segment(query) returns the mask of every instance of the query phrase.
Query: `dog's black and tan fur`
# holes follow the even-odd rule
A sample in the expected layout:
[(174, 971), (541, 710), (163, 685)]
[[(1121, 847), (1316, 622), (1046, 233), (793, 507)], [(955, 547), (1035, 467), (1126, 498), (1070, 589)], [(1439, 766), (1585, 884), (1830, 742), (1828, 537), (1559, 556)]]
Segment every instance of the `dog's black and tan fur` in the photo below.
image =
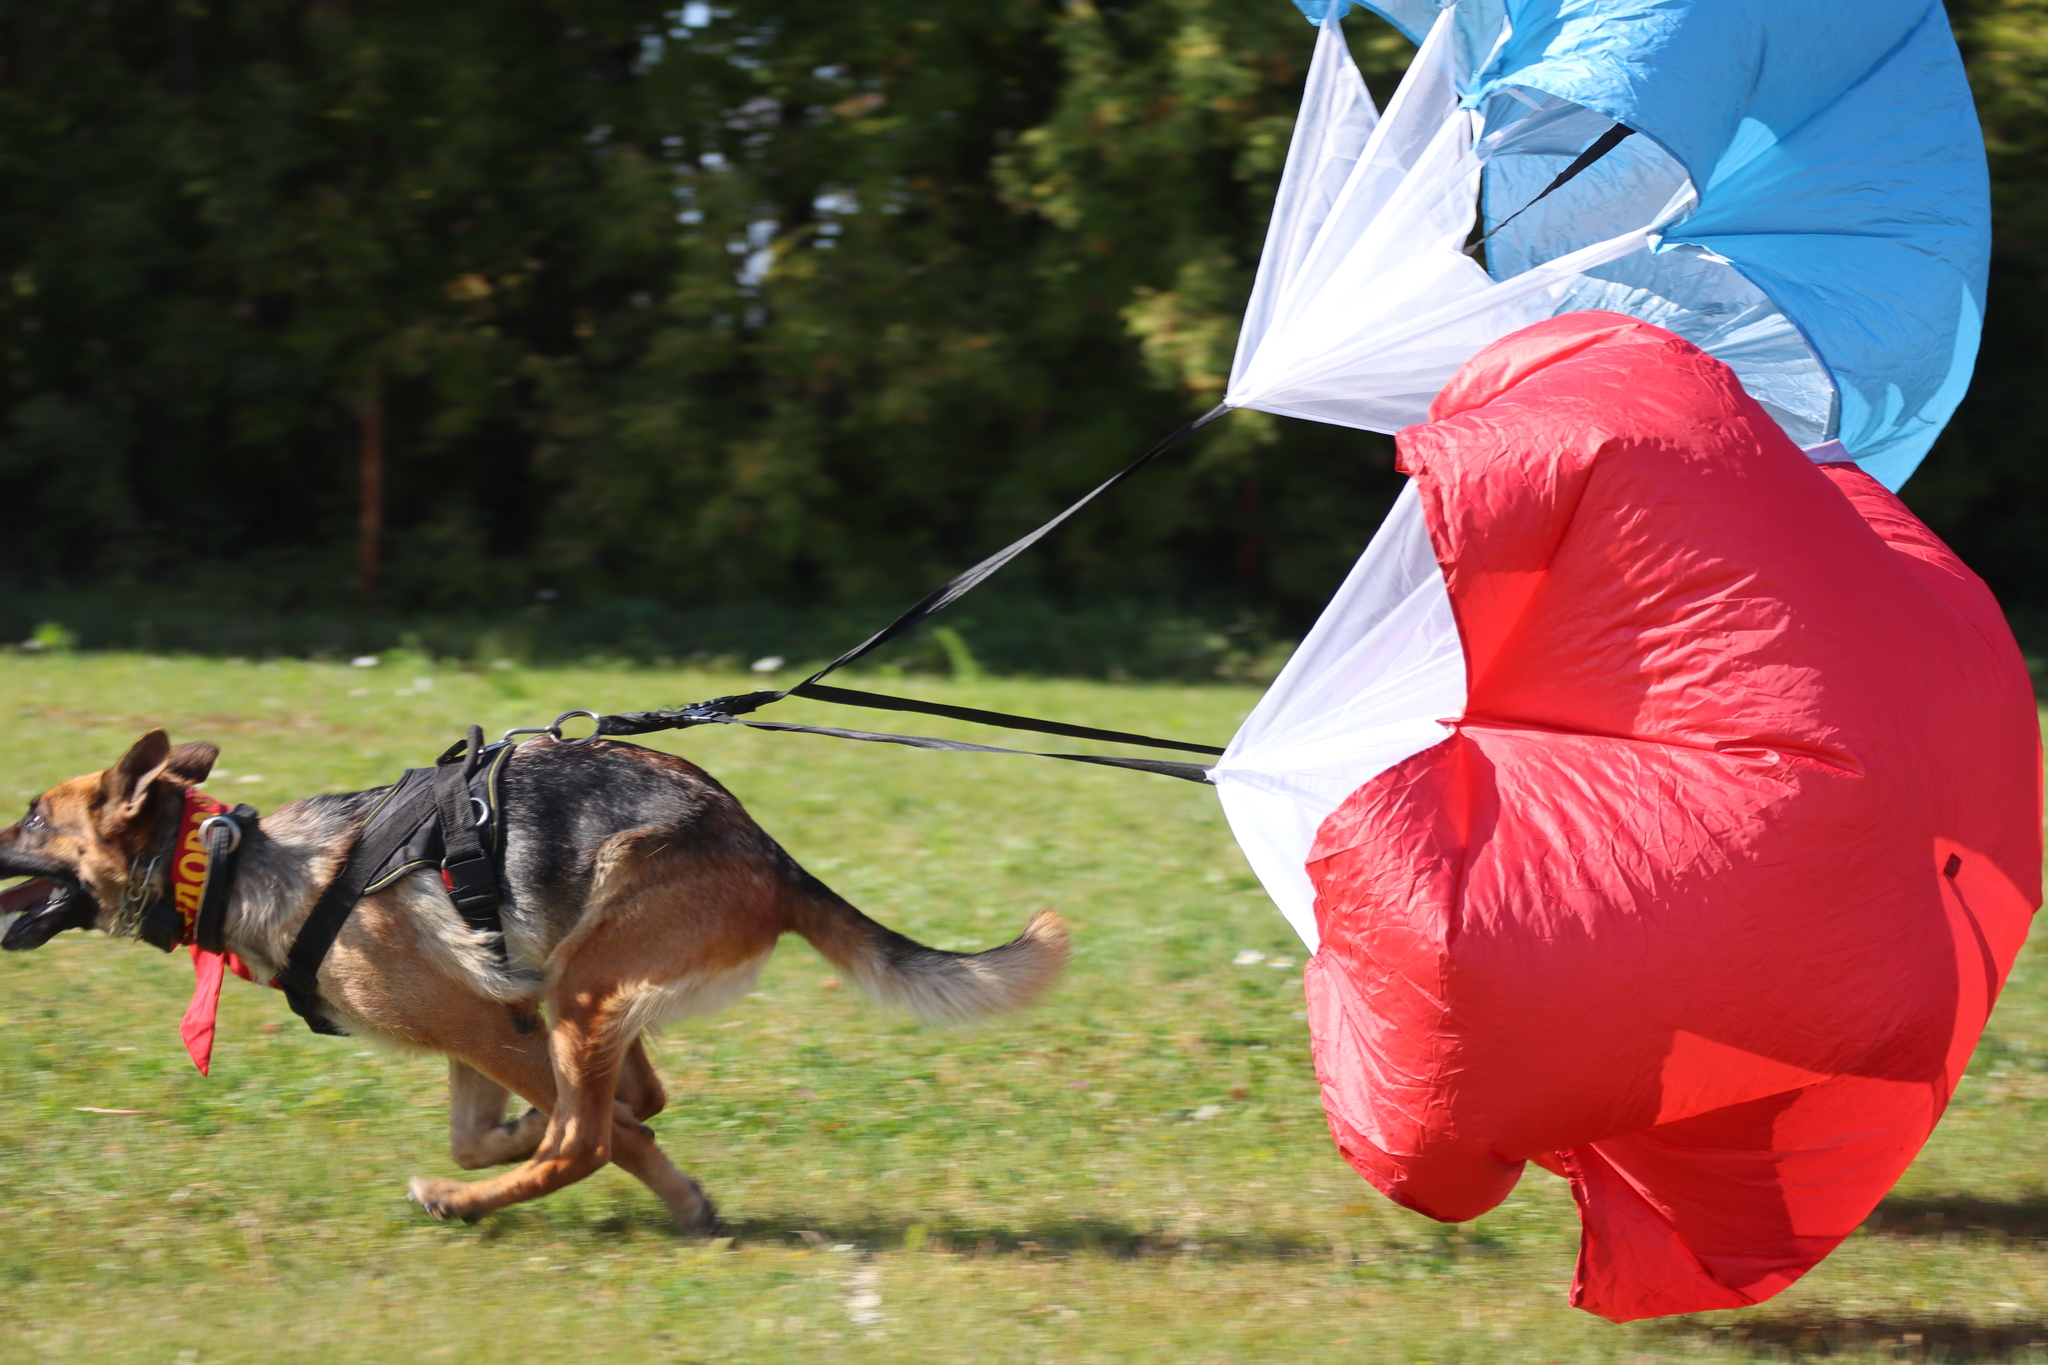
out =
[[(503, 919), (506, 960), (456, 912), (430, 869), (359, 903), (319, 972), (320, 997), (333, 1020), (351, 1033), (439, 1051), (451, 1058), (451, 1151), (466, 1169), (519, 1160), (516, 1170), (477, 1182), (414, 1178), (409, 1193), (435, 1216), (470, 1219), (556, 1190), (614, 1161), (651, 1187), (686, 1230), (714, 1226), (713, 1207), (694, 1181), (673, 1167), (642, 1122), (665, 1106), (665, 1094), (640, 1041), (647, 1027), (715, 1009), (744, 995), (781, 933), (802, 934), (841, 972), (882, 999), (929, 1021), (965, 1020), (1030, 1004), (1053, 983), (1068, 956), (1064, 926), (1050, 911), (1036, 916), (1018, 940), (976, 955), (934, 951), (876, 924), (801, 869), (712, 777), (677, 756), (606, 740), (564, 744), (540, 739), (509, 758), (501, 785), (505, 846)], [(36, 882), (0, 897), (0, 910), (19, 911), (5, 946), (34, 948), (65, 927), (114, 928), (135, 867), (157, 835), (159, 802), (205, 780), (219, 751), (209, 743), (171, 746), (161, 730), (149, 732), (112, 769), (65, 781), (37, 798), (22, 821), (0, 833), (0, 875), (46, 878), (71, 893), (48, 901)], [(281, 806), (245, 838), (225, 939), (262, 980), (276, 971), (320, 891), (335, 874), (378, 791), (315, 797)], [(534, 1106), (522, 1119), (505, 1122), (508, 1092)]]

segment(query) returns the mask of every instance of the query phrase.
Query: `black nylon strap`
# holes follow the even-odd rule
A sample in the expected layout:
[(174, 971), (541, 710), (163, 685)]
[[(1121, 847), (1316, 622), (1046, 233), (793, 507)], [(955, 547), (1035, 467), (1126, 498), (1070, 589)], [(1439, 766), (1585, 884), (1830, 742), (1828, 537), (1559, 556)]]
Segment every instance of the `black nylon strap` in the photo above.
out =
[(404, 844), (432, 803), (433, 795), (433, 770), (412, 770), (371, 813), (346, 855), (341, 869), (321, 894), (295, 938), (276, 981), (294, 1011), (317, 1033), (346, 1036), (319, 1013), (317, 972), (375, 870)]
[(1026, 751), (918, 736), (907, 736), (787, 723), (750, 721), (728, 716), (695, 723), (717, 723), (738, 725), (762, 730), (811, 734), (933, 750), (1045, 757), (1155, 773), (1212, 786), (1203, 765), (1166, 760)]
[(609, 736), (641, 734), (748, 714), (773, 701), (793, 696), (856, 707), (931, 715), (999, 727), (1083, 739), (1157, 747), (1221, 756), (1223, 748), (1076, 725), (910, 698), (897, 697), (821, 684), (801, 683), (786, 691), (753, 693), (715, 699), (673, 711), (655, 711), (604, 716), (599, 720), (598, 733)]
[(433, 783), (436, 815), (444, 850), (442, 865), (444, 883), (457, 910), (475, 928), (502, 935), (500, 909), (502, 898), (492, 850), (486, 848), (478, 831), (477, 813), (470, 794), (470, 784), (483, 762), (484, 741), (481, 726), (471, 724), (460, 756), (439, 766)]
[(1125, 468), (1116, 473), (1046, 523), (937, 588), (881, 630), (805, 679), (797, 688), (812, 685), (948, 607), (1104, 493), (1116, 487), (1157, 458), (1229, 411), (1225, 405), (1220, 404), (1160, 440)]
[(806, 682), (791, 689), (787, 695), (868, 708), (933, 715), (1011, 729), (1024, 730), (1072, 738), (1141, 745), (1219, 756), (1226, 752), (1222, 748), (1181, 741), (1156, 738), (908, 698), (903, 698)]
[(216, 953), (225, 952), (224, 936), (226, 913), (244, 841), (253, 833), (259, 816), (256, 809), (246, 804), (238, 804), (223, 817), (235, 823), (232, 828), (221, 822), (206, 827), (204, 841), (209, 857), (199, 908), (193, 926), (193, 940), (201, 949)]
[(171, 865), (179, 853), (176, 844), (185, 808), (185, 789), (160, 784), (153, 797), (158, 807), (158, 822), (151, 868), (159, 876), (146, 904), (140, 908), (136, 923), (138, 938), (164, 952), (172, 952), (185, 938), (186, 922), (173, 903)]
[[(607, 736), (634, 735), (707, 723), (728, 723), (763, 706), (793, 696), (864, 708), (926, 714), (1025, 731), (1214, 755), (1225, 753), (1222, 748), (824, 685), (819, 681), (942, 611), (1096, 499), (1230, 410), (1220, 404), (1175, 431), (1046, 523), (940, 586), (875, 634), (786, 691), (764, 691), (718, 698), (675, 709), (604, 715), (597, 719), (596, 734)], [(1023, 751), (919, 737), (780, 723), (738, 722), (760, 729), (817, 734), (933, 749), (1030, 755), (1147, 771), (1207, 783), (1202, 766), (1168, 761)]]
[(673, 709), (600, 715), (596, 725), (596, 734), (603, 736), (629, 736), (680, 728), (750, 713), (765, 705), (781, 700), (791, 693), (783, 691), (760, 691), (751, 693), (719, 697)]
[(476, 830), (475, 812), (469, 801), (468, 785), (478, 766), (484, 742), (481, 726), (473, 724), (468, 727), (466, 740), (459, 757), (437, 765), (434, 785), (436, 810), (448, 863), (456, 863), (484, 859), (485, 851)]

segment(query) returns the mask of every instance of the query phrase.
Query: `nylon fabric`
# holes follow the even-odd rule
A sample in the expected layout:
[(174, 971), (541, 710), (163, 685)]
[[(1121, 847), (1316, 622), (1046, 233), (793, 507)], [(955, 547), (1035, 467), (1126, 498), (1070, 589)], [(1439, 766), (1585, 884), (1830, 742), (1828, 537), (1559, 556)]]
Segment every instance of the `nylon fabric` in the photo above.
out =
[(1411, 482), (1317, 623), (1234, 737), (1223, 758), (1210, 772), (1235, 838), (1275, 904), (1312, 952), (1318, 945), (1313, 889), (1305, 866), (1319, 826), (1362, 782), (1447, 736), (1443, 718), (1459, 716), (1465, 704), (1464, 660), (1441, 569), (1434, 557), (1415, 487)]
[(434, 819), (433, 770), (411, 770), (370, 813), (336, 876), (322, 892), (298, 931), (274, 984), (286, 994), (288, 1004), (315, 1034), (347, 1037), (346, 1031), (326, 1018), (319, 1003), (318, 972), (344, 923), (366, 891), (374, 871), (403, 847), (421, 822)]
[(1433, 27), (1380, 120), (1369, 120), (1370, 99), (1333, 16), (1319, 33), (1297, 126), (1226, 393), (1225, 404), (1389, 433), (1423, 419), (1433, 398), (1474, 352), (1509, 332), (1554, 314), (1567, 288), (1587, 270), (1646, 250), (1655, 223), (1650, 219), (1498, 282), (1462, 251), (1474, 222), (1481, 169), (1475, 116), (1461, 106), (1459, 29), (1449, 11)]
[(1206, 785), (1210, 780), (1201, 764), (1166, 760), (1017, 750), (930, 737), (901, 735), (789, 723), (752, 721), (729, 716), (711, 716), (692, 723), (712, 723), (736, 725), (772, 732), (810, 734), (938, 751), (1034, 756), (1165, 775)]
[(1578, 313), (1537, 324), (1481, 352), (1398, 443), (1461, 639), (1468, 696), (1441, 739), (1364, 780), (1322, 824), (1307, 863), (1321, 943), (1306, 972), (1313, 1052), (1333, 1135), (1348, 1161), (1388, 1196), (1433, 1218), (1463, 1222), (1499, 1204), (1532, 1159), (1568, 1176), (1585, 1230), (1571, 1301), (1615, 1321), (1760, 1303), (1808, 1271), (1867, 1215), (1923, 1144), (1953, 1091), (2041, 899), (2041, 736), (2028, 672), (1990, 592), (1889, 492), (1854, 464), (1810, 461), (1722, 364), (1667, 331), (1616, 314)]
[[(1428, 400), (1478, 348), (1540, 317), (1581, 310), (1615, 310), (1669, 327), (1725, 361), (1800, 445), (1838, 439), (1875, 479), (1896, 490), (1918, 465), (1964, 394), (1979, 343), (1989, 256), (1989, 189), (1980, 128), (1943, 6), (1914, 0), (1466, 0), (1441, 10), (1427, 0), (1386, 0), (1370, 5), (1422, 46), (1378, 126), (1336, 26), (1349, 0), (1297, 0), (1322, 30), (1227, 402), (1385, 432), (1422, 419)], [(1483, 166), (1492, 291), (1444, 259)], [(1501, 227), (1603, 130), (1618, 123), (1642, 132), (1542, 206)], [(1299, 298), (1324, 315), (1283, 326), (1279, 302), (1260, 297), (1295, 276), (1320, 275)], [(1319, 191), (1335, 175), (1346, 183), (1335, 197)]]
[[(1753, 312), (1743, 346), (1766, 347), (1782, 400), (1773, 413), (1824, 421), (1824, 430), (1791, 432), (1801, 442), (1838, 437), (1872, 476), (1894, 490), (1912, 473), (1963, 396), (1978, 346), (1989, 257), (1989, 190), (1981, 130), (1943, 6), (1916, 0), (1465, 0), (1442, 12), (1427, 0), (1384, 0), (1368, 5), (1420, 42), (1436, 22), (1457, 30), (1447, 45), (1475, 62), (1462, 73), (1462, 103), (1496, 123), (1509, 100), (1553, 99), (1647, 135), (1628, 157), (1650, 156), (1652, 145), (1697, 191), (1697, 204), (1664, 228), (1650, 260), (1633, 262), (1613, 291), (1577, 290), (1559, 309), (1610, 307), (1674, 326), (1752, 379), (1740, 360), (1711, 335), (1736, 277), (1768, 299), (1782, 322)], [(1620, 231), (1591, 186), (1501, 234), (1510, 273)], [(1488, 214), (1512, 212), (1561, 163), (1506, 155), (1488, 164), (1504, 183)], [(1299, 0), (1312, 19), (1330, 23), (1347, 0)], [(1830, 393), (1832, 410), (1815, 413), (1814, 397)], [(1684, 257), (1723, 269), (1701, 272)]]

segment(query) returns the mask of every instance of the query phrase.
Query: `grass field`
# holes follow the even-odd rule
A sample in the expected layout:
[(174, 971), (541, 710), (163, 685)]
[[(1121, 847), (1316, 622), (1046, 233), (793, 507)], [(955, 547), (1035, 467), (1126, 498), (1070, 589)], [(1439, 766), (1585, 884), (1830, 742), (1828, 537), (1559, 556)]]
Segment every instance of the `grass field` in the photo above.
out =
[[(801, 861), (877, 918), (939, 947), (988, 946), (1049, 905), (1074, 925), (1074, 969), (1036, 1014), (969, 1034), (920, 1030), (839, 989), (806, 945), (791, 939), (740, 1006), (671, 1031), (655, 1052), (672, 1100), (655, 1124), (668, 1151), (720, 1200), (731, 1236), (709, 1244), (676, 1239), (650, 1194), (616, 1170), (474, 1226), (433, 1224), (402, 1197), (407, 1176), (447, 1173), (443, 1063), (307, 1034), (274, 993), (230, 983), (211, 1080), (194, 1073), (176, 1036), (190, 968), (139, 945), (73, 933), (0, 965), (0, 1360), (111, 1362), (661, 1361), (1726, 1362), (1774, 1358), (2048, 1360), (2048, 1178), (2040, 1148), (2048, 1104), (2048, 968), (2029, 950), (1949, 1117), (1891, 1200), (1827, 1264), (1765, 1308), (1615, 1327), (1565, 1307), (1577, 1230), (1564, 1185), (1534, 1169), (1500, 1210), (1460, 1228), (1432, 1224), (1381, 1201), (1336, 1155), (1322, 1121), (1300, 1013), (1300, 946), (1254, 885), (1207, 790), (1168, 779), (1024, 759), (922, 753), (801, 736), (700, 730), (655, 738), (709, 767)], [(377, 666), (0, 656), (0, 688), (13, 726), (0, 765), (0, 803), (109, 762), (147, 725), (223, 746), (214, 792), (268, 808), (306, 792), (376, 785), (429, 758), (473, 719), (493, 728), (544, 722), (566, 708), (636, 709), (746, 688), (758, 680), (629, 672), (457, 672), (398, 657)], [(1240, 689), (925, 680), (899, 686), (980, 706), (1221, 741), (1254, 698)], [(789, 702), (778, 720), (826, 714)]]

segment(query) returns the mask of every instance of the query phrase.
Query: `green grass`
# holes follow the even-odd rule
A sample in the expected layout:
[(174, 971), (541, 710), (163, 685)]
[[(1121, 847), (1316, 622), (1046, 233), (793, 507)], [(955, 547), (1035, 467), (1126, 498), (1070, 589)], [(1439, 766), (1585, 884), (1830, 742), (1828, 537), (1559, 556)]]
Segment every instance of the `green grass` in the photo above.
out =
[[(307, 1034), (273, 993), (231, 983), (211, 1080), (194, 1074), (176, 1037), (190, 969), (139, 945), (72, 933), (0, 967), (0, 1361), (1006, 1361), (1731, 1362), (1769, 1358), (2048, 1360), (2048, 1176), (2039, 1153), (2048, 1104), (2048, 970), (2029, 952), (1949, 1117), (1881, 1215), (1801, 1284), (1763, 1309), (1615, 1327), (1565, 1307), (1577, 1228), (1563, 1184), (1535, 1170), (1501, 1209), (1459, 1229), (1432, 1224), (1380, 1200), (1336, 1155), (1323, 1124), (1300, 1014), (1299, 947), (1247, 873), (1208, 790), (1171, 780), (1026, 759), (923, 753), (802, 736), (701, 730), (654, 738), (704, 763), (808, 866), (879, 919), (944, 948), (990, 945), (1047, 905), (1073, 922), (1077, 957), (1065, 982), (1035, 1014), (968, 1034), (920, 1030), (838, 989), (806, 945), (787, 942), (752, 996), (722, 1016), (677, 1027), (657, 1046), (672, 1105), (655, 1123), (667, 1150), (720, 1200), (733, 1237), (707, 1245), (674, 1238), (648, 1192), (615, 1170), (472, 1227), (431, 1223), (402, 1198), (407, 1176), (456, 1173), (446, 1154), (443, 1063)], [(754, 678), (583, 671), (459, 673), (399, 657), (377, 667), (0, 656), (0, 695), (12, 709), (0, 802), (109, 762), (148, 724), (223, 746), (215, 790), (266, 808), (311, 791), (373, 785), (437, 752), (471, 719), (495, 728), (544, 722), (568, 707), (639, 708), (756, 686)], [(1255, 694), (1241, 689), (916, 680), (902, 687), (971, 704), (1195, 738), (1226, 737)], [(1294, 960), (1294, 968), (1232, 965), (1245, 948)], [(790, 702), (777, 718), (823, 717), (826, 709)]]

